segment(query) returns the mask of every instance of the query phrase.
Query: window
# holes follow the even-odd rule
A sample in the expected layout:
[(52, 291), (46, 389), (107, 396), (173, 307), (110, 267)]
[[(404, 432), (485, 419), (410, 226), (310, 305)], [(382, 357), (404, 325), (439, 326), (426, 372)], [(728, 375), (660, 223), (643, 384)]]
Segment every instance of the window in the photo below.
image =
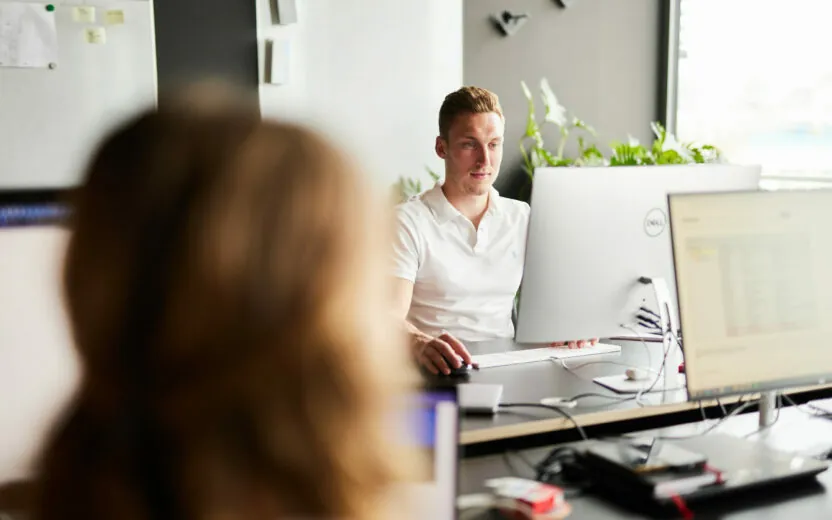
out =
[(713, 144), (720, 148), (731, 162), (761, 164), (763, 168), (763, 188), (832, 186), (832, 31), (828, 30), (828, 21), (832, 16), (832, 0), (679, 0), (678, 35), (678, 57), (675, 116), (676, 132), (679, 140)]

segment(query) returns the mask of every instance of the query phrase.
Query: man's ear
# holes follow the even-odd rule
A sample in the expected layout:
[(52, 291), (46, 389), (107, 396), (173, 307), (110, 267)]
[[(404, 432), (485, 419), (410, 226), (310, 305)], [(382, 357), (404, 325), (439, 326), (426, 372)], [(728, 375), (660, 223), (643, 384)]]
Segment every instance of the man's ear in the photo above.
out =
[(445, 159), (447, 155), (447, 143), (441, 136), (437, 136), (435, 143), (435, 151), (438, 157), (442, 159)]

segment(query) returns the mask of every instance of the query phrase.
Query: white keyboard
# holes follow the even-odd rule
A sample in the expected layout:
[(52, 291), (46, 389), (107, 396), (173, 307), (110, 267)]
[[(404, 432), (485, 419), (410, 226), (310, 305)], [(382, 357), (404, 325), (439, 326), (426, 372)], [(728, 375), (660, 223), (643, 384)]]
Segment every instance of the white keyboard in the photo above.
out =
[(616, 345), (597, 343), (596, 345), (584, 347), (579, 349), (571, 349), (564, 347), (548, 347), (528, 349), (497, 353), (476, 355), (472, 356), (473, 361), (479, 364), (479, 368), (486, 368), (520, 364), (534, 362), (564, 359), (621, 352), (621, 347)]

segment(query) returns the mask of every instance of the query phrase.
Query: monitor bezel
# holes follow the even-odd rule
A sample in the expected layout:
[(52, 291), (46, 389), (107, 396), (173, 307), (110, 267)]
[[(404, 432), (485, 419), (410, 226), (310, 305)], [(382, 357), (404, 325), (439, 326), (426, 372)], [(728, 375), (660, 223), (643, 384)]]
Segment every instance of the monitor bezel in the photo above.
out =
[[(71, 208), (71, 200), (77, 190), (73, 188), (60, 189), (54, 188), (26, 188), (24, 189), (0, 189), (0, 207), (9, 206), (36, 206), (48, 204), (61, 204)], [(37, 226), (56, 226), (65, 227), (69, 218), (65, 218), (46, 219), (42, 221), (8, 224), (1, 226), (4, 229), (10, 229)]]
[[(682, 295), (683, 290), (679, 283), (679, 273), (677, 267), (677, 245), (676, 236), (673, 230), (673, 199), (702, 196), (719, 197), (767, 193), (767, 190), (740, 190), (729, 192), (702, 192), (670, 193), (667, 197), (668, 219), (670, 230), (671, 253), (673, 262), (673, 270), (678, 298), (677, 302), (679, 313), (678, 317), (681, 331), (679, 346), (685, 360), (685, 389), (688, 403), (714, 398), (731, 397), (775, 391), (799, 390), (808, 387), (822, 386), (832, 382), (832, 373), (829, 372), (794, 378), (786, 378), (742, 385), (701, 390), (691, 392), (689, 385), (687, 355), (685, 348), (685, 313), (683, 312)], [(832, 193), (832, 188), (822, 188), (820, 189), (808, 189), (788, 190), (792, 192), (828, 191)]]

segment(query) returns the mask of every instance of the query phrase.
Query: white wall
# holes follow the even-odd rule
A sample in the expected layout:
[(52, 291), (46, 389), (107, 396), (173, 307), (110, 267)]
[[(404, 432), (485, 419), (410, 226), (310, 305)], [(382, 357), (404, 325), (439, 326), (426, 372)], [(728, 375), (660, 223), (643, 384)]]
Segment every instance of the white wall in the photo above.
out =
[(285, 85), (260, 85), (261, 112), (267, 117), (290, 118), (309, 123), (328, 133), (357, 157), (380, 187), (390, 186), (401, 175), (421, 178), (427, 187), (429, 178), (423, 169), (426, 165), (441, 174), (443, 165), (433, 152), (439, 107), (446, 93), (462, 86), (462, 0), (421, 0), (414, 2), (395, 0), (297, 0), (298, 22), (290, 25), (272, 25), (270, 0), (256, 0), (262, 78), (264, 40), (270, 39), (291, 41), (290, 82)]

